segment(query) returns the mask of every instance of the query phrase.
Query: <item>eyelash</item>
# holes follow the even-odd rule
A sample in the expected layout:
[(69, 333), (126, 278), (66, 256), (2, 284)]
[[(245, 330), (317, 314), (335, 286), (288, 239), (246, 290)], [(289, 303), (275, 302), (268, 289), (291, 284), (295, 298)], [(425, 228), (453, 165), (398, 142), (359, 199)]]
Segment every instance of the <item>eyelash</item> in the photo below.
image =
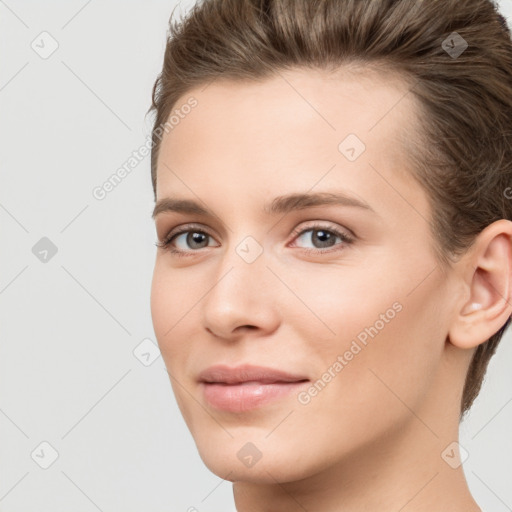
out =
[[(174, 239), (181, 234), (191, 232), (200, 233), (213, 238), (209, 233), (201, 229), (196, 229), (195, 225), (186, 225), (176, 232), (169, 234), (163, 241), (155, 243), (156, 246), (169, 252), (178, 257), (182, 257), (193, 256), (201, 250), (196, 250), (184, 251), (173, 248), (171, 244)], [(325, 231), (338, 237), (343, 243), (337, 245), (348, 246), (354, 242), (354, 238), (343, 232), (333, 227), (323, 224), (317, 223), (302, 229), (295, 228), (292, 233), (294, 240), (300, 235), (309, 231)], [(304, 253), (317, 255), (322, 254), (336, 252), (344, 249), (342, 247), (338, 249), (332, 248), (322, 249), (300, 248)]]

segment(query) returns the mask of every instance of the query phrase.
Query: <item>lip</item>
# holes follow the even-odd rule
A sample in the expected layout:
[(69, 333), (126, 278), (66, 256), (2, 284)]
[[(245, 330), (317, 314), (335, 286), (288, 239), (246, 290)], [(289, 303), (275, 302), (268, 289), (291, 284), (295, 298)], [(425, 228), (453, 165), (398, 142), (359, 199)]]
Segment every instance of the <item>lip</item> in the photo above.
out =
[(297, 391), (310, 382), (308, 378), (302, 375), (288, 373), (273, 368), (250, 365), (244, 365), (232, 368), (225, 365), (215, 365), (201, 372), (198, 377), (204, 398), (210, 405), (218, 409), (230, 412), (242, 412), (257, 408), (280, 398), (284, 398), (292, 392)]
[(212, 366), (204, 370), (199, 374), (198, 379), (201, 382), (231, 384), (237, 384), (252, 381), (258, 382), (264, 384), (270, 384), (278, 382), (283, 383), (287, 383), (308, 380), (304, 375), (288, 373), (281, 370), (248, 364), (232, 367), (220, 364)]

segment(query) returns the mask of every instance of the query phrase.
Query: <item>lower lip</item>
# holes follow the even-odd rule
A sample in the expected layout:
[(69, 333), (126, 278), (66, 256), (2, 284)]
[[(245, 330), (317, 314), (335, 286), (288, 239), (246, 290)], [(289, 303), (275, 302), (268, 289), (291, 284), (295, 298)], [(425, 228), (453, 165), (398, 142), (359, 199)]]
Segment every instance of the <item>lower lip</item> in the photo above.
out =
[(201, 383), (203, 390), (203, 395), (209, 404), (218, 409), (231, 412), (241, 412), (251, 410), (297, 391), (309, 383), (309, 381), (303, 381), (299, 382), (281, 382), (269, 384), (265, 384), (256, 382), (250, 382), (239, 384)]

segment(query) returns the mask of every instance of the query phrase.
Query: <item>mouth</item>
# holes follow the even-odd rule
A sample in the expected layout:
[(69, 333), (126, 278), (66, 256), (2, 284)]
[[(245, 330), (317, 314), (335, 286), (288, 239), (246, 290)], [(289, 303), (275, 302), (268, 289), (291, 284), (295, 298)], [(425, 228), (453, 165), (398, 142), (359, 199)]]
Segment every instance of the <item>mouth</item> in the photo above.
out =
[(277, 400), (286, 398), (293, 392), (297, 392), (310, 381), (308, 380), (303, 380), (292, 382), (282, 382), (264, 383), (256, 381), (249, 381), (232, 384), (213, 382), (201, 382), (203, 395), (204, 399), (214, 408), (230, 412), (242, 412), (251, 410)]
[(280, 370), (270, 368), (247, 365), (232, 368), (222, 365), (217, 365), (202, 372), (199, 376), (199, 381), (205, 401), (211, 406), (217, 409), (230, 412), (242, 412), (251, 410), (281, 399), (289, 398), (290, 394), (298, 391), (311, 381), (304, 376), (287, 373)]

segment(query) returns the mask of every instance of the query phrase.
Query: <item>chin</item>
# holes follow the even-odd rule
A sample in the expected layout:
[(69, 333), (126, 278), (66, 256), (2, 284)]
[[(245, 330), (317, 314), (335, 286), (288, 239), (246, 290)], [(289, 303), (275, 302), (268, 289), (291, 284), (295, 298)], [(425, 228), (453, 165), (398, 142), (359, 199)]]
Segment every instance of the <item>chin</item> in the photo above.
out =
[[(320, 470), (322, 457), (309, 451), (304, 451), (302, 443), (293, 443), (274, 434), (271, 438), (265, 439), (267, 434), (256, 435), (237, 435), (236, 429), (231, 429), (232, 439), (222, 430), (222, 436), (226, 437), (222, 441), (216, 436), (212, 436), (211, 432), (202, 436), (194, 436), (199, 455), (207, 468), (213, 473), (221, 478), (231, 481), (243, 481), (268, 484), (300, 480)], [(324, 463), (327, 457), (323, 457)]]

